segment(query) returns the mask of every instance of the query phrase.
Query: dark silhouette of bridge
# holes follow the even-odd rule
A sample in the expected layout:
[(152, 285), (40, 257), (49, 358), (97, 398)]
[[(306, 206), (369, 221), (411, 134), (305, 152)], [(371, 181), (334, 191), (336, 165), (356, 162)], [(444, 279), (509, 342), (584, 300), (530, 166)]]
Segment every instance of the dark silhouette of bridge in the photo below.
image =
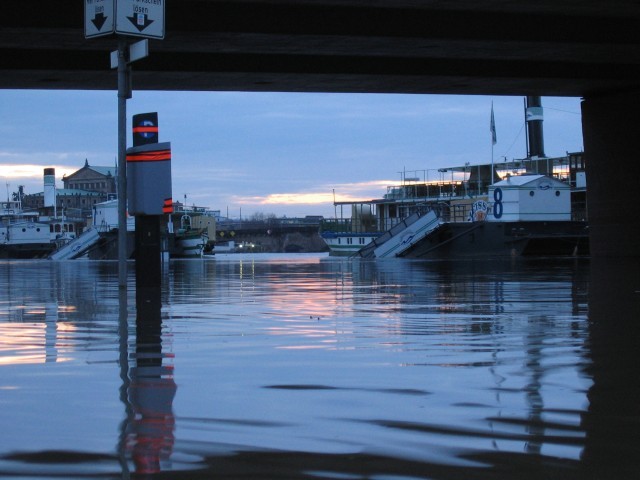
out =
[[(556, 95), (583, 97), (584, 144), (588, 167), (590, 225), (592, 252), (598, 256), (638, 256), (639, 222), (629, 212), (640, 204), (637, 184), (640, 171), (635, 157), (640, 128), (637, 112), (640, 105), (640, 4), (630, 0), (464, 0), (443, 2), (434, 0), (174, 0), (166, 2), (166, 39), (150, 41), (150, 56), (135, 63), (133, 81), (134, 89), (168, 90), (422, 93), (429, 94)], [(0, 88), (61, 89), (117, 89), (116, 71), (110, 69), (109, 52), (116, 49), (115, 37), (84, 38), (84, 1), (56, 2), (49, 0), (33, 0), (29, 2), (5, 2), (0, 17)]]
[[(226, 0), (171, 0), (166, 2), (166, 39), (151, 41), (151, 56), (135, 63), (135, 89), (200, 90), (374, 92), (590, 96), (637, 88), (640, 75), (640, 6), (630, 0), (499, 0), (442, 2), (433, 0)], [(114, 38), (84, 39), (83, 1), (59, 2), (36, 0), (4, 6), (0, 16), (1, 88), (115, 89), (117, 73), (109, 69), (109, 52), (117, 47)]]

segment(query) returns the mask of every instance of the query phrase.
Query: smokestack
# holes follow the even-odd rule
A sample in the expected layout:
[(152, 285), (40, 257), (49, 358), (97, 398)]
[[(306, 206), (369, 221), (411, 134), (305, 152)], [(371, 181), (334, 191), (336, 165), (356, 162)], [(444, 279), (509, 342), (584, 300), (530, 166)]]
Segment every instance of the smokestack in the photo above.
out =
[(525, 113), (527, 126), (529, 145), (528, 158), (546, 158), (544, 151), (543, 123), (543, 110), (540, 96), (526, 96), (526, 111)]
[(55, 173), (55, 168), (44, 168), (44, 207), (55, 207), (56, 205)]

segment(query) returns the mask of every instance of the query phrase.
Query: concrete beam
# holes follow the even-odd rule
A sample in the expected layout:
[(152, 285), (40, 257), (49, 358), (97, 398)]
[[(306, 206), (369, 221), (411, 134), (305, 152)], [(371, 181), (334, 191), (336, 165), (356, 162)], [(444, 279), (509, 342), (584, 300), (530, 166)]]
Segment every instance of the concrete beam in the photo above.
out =
[[(502, 0), (441, 2), (432, 0), (289, 0), (184, 0), (166, 3), (166, 39), (150, 42), (150, 57), (135, 64), (135, 89), (172, 90), (202, 90), (424, 93), (585, 96), (640, 87), (640, 6), (628, 1), (564, 0)], [(87, 89), (115, 89), (115, 75), (109, 69), (109, 52), (115, 48), (115, 38), (84, 39), (82, 2), (71, 2), (63, 8), (49, 0), (31, 0), (28, 13), (20, 2), (6, 5), (0, 18), (0, 88)]]

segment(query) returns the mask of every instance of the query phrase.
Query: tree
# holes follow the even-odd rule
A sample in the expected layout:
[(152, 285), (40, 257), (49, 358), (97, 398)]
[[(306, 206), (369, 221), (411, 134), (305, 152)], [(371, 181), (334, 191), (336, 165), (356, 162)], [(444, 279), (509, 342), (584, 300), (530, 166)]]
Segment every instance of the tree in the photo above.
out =
[(263, 212), (255, 212), (250, 218), (249, 216), (249, 221), (256, 222), (260, 222), (269, 223), (277, 218), (275, 214), (274, 213), (270, 213), (266, 214)]

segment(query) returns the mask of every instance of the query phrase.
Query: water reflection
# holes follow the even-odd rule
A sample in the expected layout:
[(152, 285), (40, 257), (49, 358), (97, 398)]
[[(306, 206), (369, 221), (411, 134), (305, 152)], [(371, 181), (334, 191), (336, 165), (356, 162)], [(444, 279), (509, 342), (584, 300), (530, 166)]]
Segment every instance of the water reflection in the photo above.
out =
[[(277, 318), (265, 332), (278, 337), (272, 348), (295, 351), (316, 349), (359, 352), (350, 357), (360, 362), (357, 375), (345, 375), (352, 367), (323, 364), (330, 372), (339, 367), (344, 371), (329, 380), (314, 381), (315, 370), (303, 381), (264, 383), (263, 387), (287, 394), (273, 396), (286, 402), (298, 397), (308, 405), (305, 411), (326, 411), (323, 396), (331, 403), (349, 391), (351, 402), (362, 392), (394, 393), (415, 392), (433, 396), (453, 408), (423, 418), (395, 412), (393, 418), (352, 418), (377, 429), (356, 428), (352, 441), (401, 456), (431, 458), (419, 444), (440, 444), (439, 462), (457, 464), (471, 452), (485, 448), (503, 454), (520, 452), (540, 456), (540, 462), (555, 456), (577, 462), (584, 444), (584, 433), (578, 427), (588, 381), (579, 370), (585, 361), (581, 348), (586, 336), (587, 265), (575, 262), (542, 269), (537, 263), (495, 264), (490, 262), (449, 264), (406, 262), (400, 270), (397, 263), (373, 262), (326, 262), (320, 271), (307, 272), (284, 264), (258, 265), (248, 277), (242, 265), (225, 265), (238, 270), (230, 273), (237, 283), (221, 297), (213, 290), (207, 302), (243, 304), (247, 317), (271, 315)], [(368, 372), (367, 362), (377, 362), (381, 371), (419, 367), (429, 369), (423, 374), (435, 378), (435, 388), (425, 388), (409, 371), (397, 372), (396, 380), (409, 379), (410, 386), (397, 386), (385, 376), (386, 388), (377, 387), (374, 373)], [(297, 409), (293, 408), (286, 417), (275, 416), (276, 423), (286, 430)], [(484, 421), (468, 423), (460, 419), (470, 412), (485, 413)], [(447, 369), (457, 385), (438, 384)], [(404, 445), (398, 449), (375, 442), (378, 434), (388, 442)], [(335, 419), (337, 430), (352, 428), (345, 419)], [(330, 420), (317, 428), (331, 437)], [(476, 378), (488, 370), (492, 386)], [(370, 405), (379, 403), (379, 413), (386, 411), (379, 399), (369, 398)], [(205, 266), (199, 279), (206, 285), (208, 274)], [(335, 450), (338, 443), (322, 445), (325, 450)], [(387, 433), (367, 435), (381, 428)], [(313, 393), (312, 397), (299, 397), (303, 392)], [(565, 388), (556, 386), (561, 377)]]
[(121, 443), (118, 450), (125, 453), (125, 458), (131, 458), (135, 466), (135, 472), (139, 474), (151, 474), (161, 472), (161, 462), (168, 462), (173, 449), (175, 422), (173, 411), (173, 401), (177, 389), (173, 375), (172, 354), (162, 351), (167, 348), (163, 343), (161, 309), (161, 288), (139, 288), (136, 293), (136, 325), (135, 352), (131, 356), (133, 362), (123, 383), (126, 394), (122, 396), (125, 402), (127, 416), (122, 425)]
[[(161, 290), (119, 292), (115, 265), (97, 262), (53, 264), (46, 262), (5, 263), (0, 278), (0, 419), (6, 432), (0, 440), (0, 476), (109, 478), (165, 474), (173, 478), (514, 478), (632, 478), (639, 465), (640, 440), (636, 426), (640, 413), (637, 349), (640, 287), (637, 265), (561, 260), (458, 262), (348, 262), (310, 256), (254, 256), (172, 262)], [(179, 366), (179, 391), (173, 366)]]
[(76, 265), (60, 264), (38, 261), (5, 261), (0, 264), (0, 318), (1, 337), (5, 342), (0, 341), (0, 364), (11, 364), (15, 362), (27, 364), (66, 362), (71, 359), (70, 352), (84, 350), (91, 352), (92, 358), (88, 361), (99, 361), (101, 348), (105, 343), (110, 344), (116, 330), (111, 323), (112, 319), (111, 312), (119, 303), (111, 295), (118, 290), (111, 285), (112, 269), (103, 264), (90, 265), (81, 262)]

